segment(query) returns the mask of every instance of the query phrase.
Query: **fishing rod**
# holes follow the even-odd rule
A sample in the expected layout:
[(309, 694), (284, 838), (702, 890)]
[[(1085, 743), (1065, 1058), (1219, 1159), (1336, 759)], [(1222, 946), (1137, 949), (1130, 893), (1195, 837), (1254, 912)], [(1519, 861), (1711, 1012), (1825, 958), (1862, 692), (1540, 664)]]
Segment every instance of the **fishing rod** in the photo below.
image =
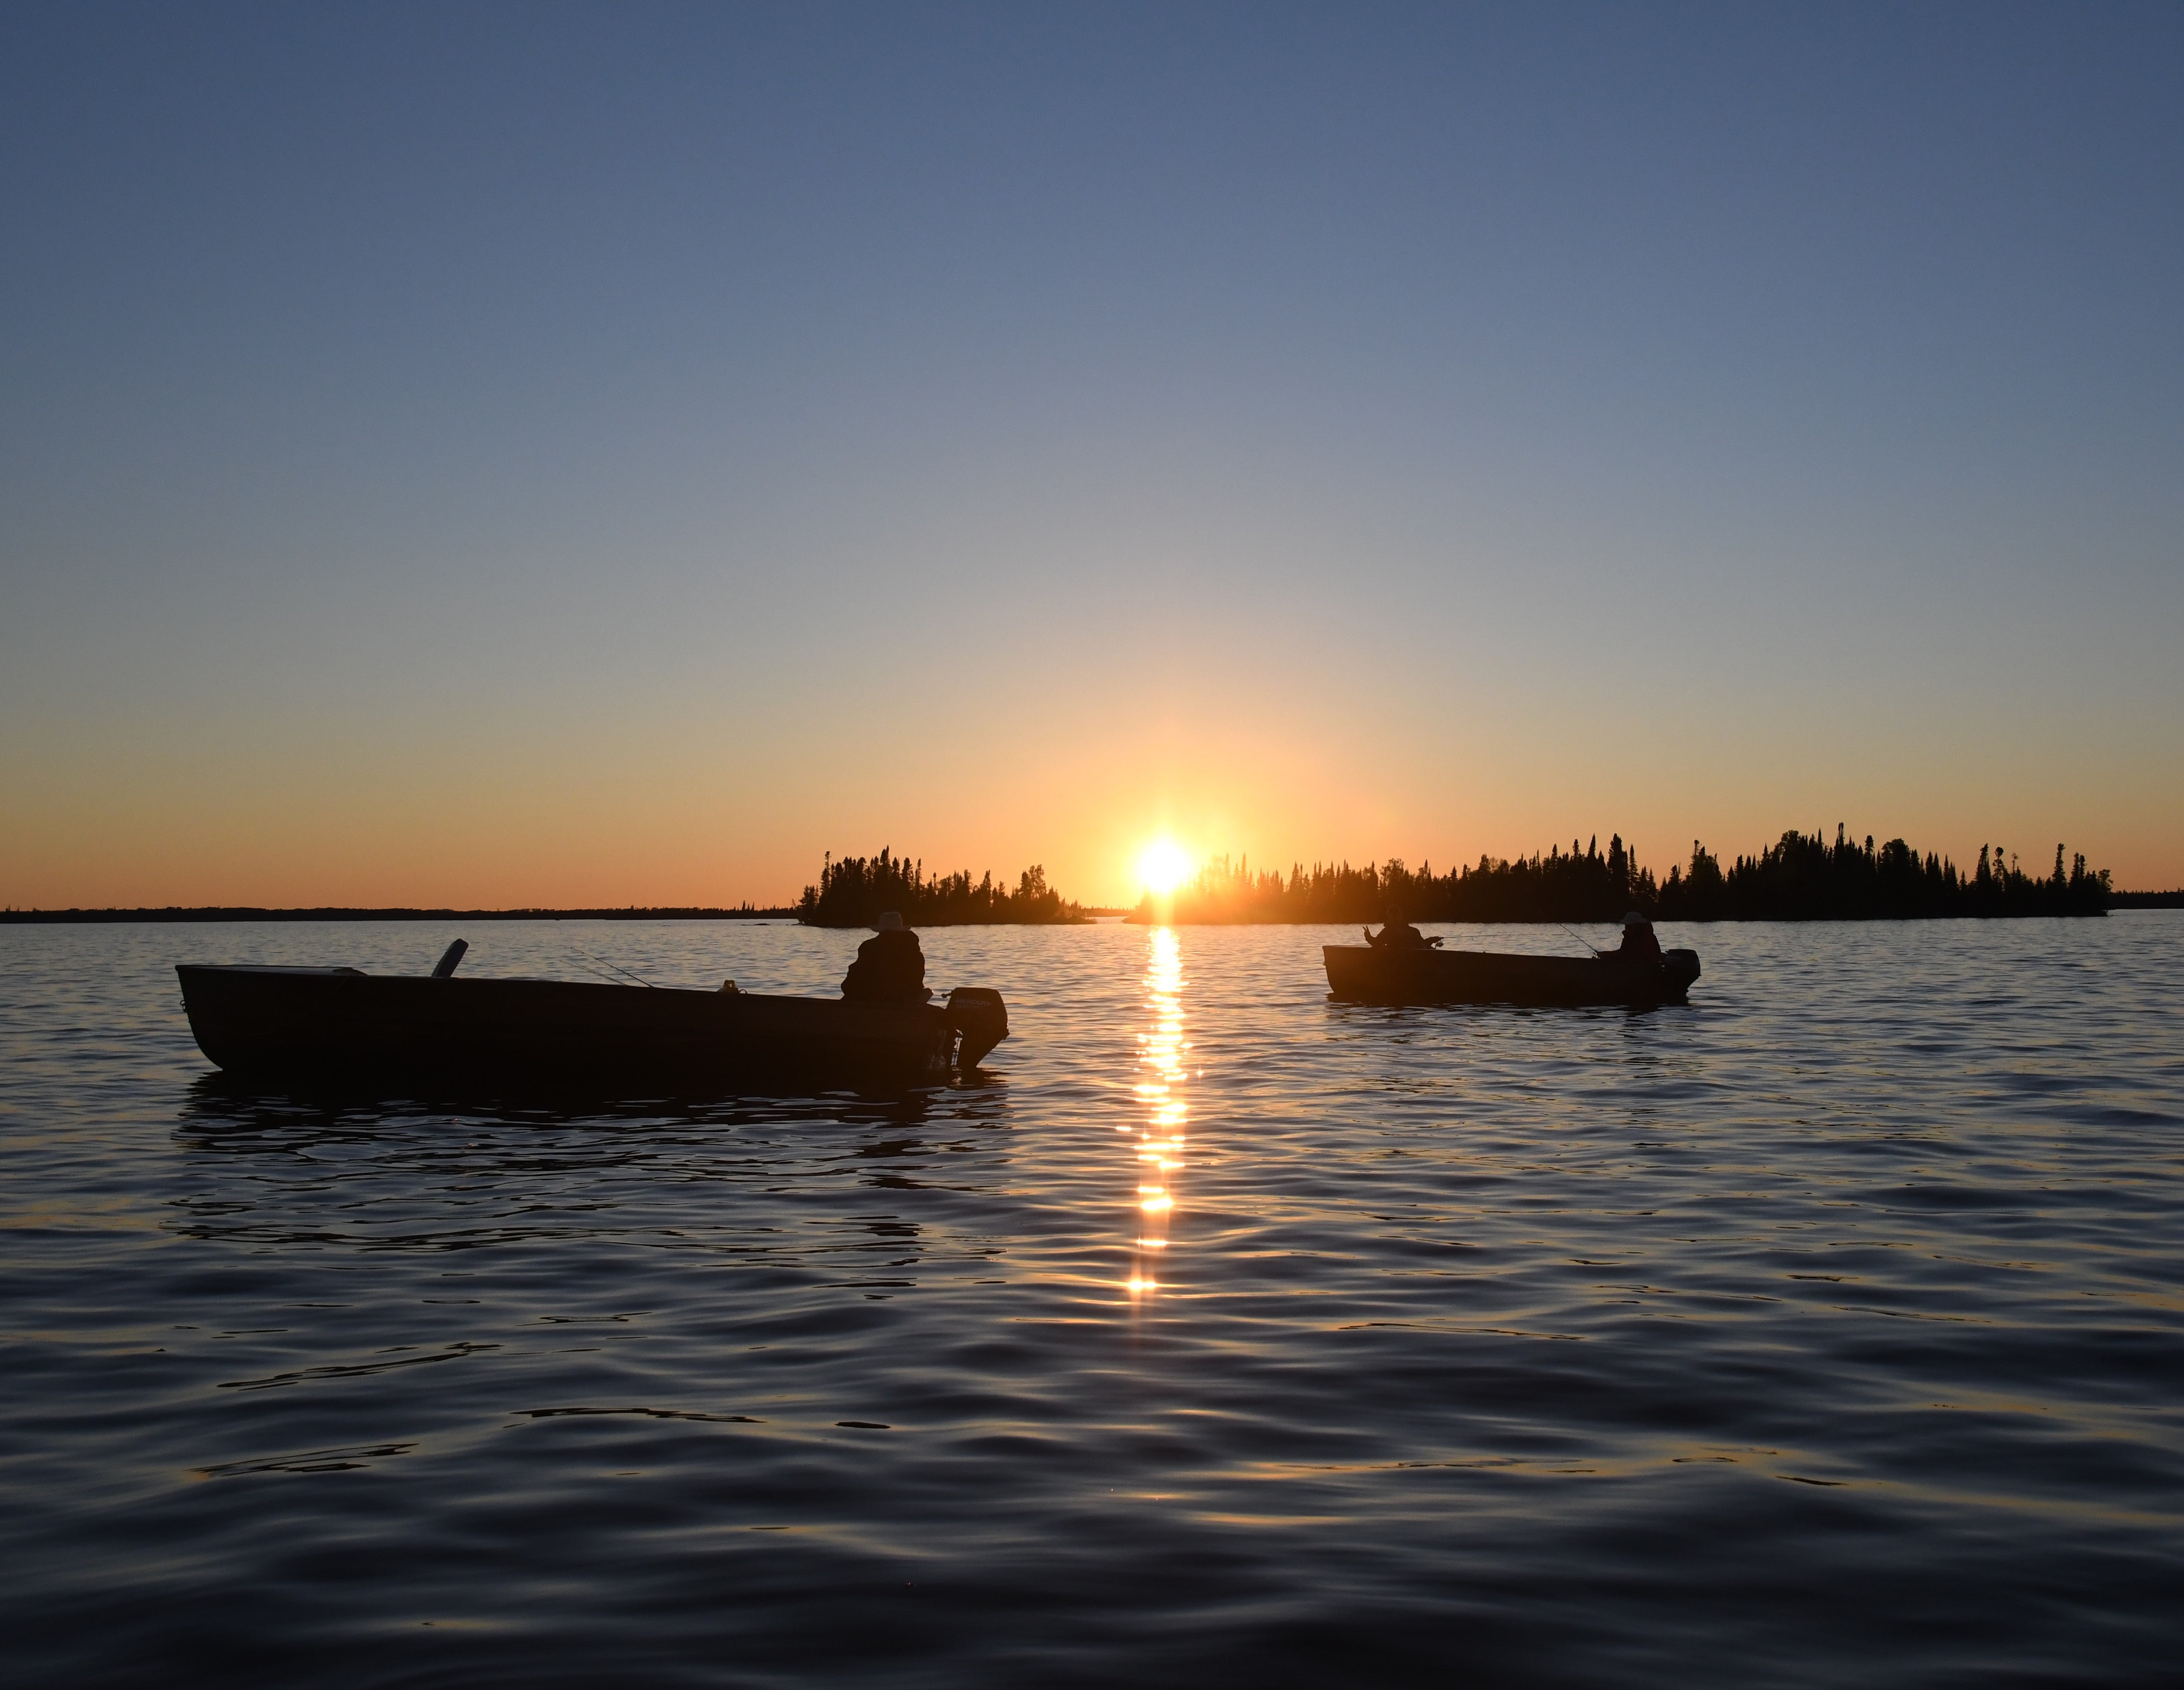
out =
[(571, 946), (598, 966), (615, 970), (649, 989), (657, 989), (653, 983), (631, 970), (593, 955), (580, 946)]
[(1556, 925), (1582, 945), (1596, 958), (1605, 954), (1591, 944), (1566, 924), (1557, 921)]

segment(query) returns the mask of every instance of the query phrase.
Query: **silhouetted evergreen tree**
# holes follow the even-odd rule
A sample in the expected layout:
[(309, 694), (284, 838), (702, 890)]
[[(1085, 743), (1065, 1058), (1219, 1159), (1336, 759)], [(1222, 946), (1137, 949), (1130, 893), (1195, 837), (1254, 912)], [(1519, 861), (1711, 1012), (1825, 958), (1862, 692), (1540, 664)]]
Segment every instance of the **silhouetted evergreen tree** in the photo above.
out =
[(794, 913), (806, 925), (831, 927), (865, 927), (883, 911), (897, 910), (911, 927), (962, 925), (1054, 925), (1087, 920), (1080, 904), (1065, 900), (1047, 884), (1043, 865), (1035, 864), (1022, 872), (1015, 891), (996, 885), (989, 870), (975, 884), (967, 871), (928, 879), (922, 875), (922, 862), (894, 858), (886, 848), (872, 858), (826, 858), (819, 885), (805, 887)]
[(1840, 824), (1834, 841), (1791, 830), (1755, 856), (1740, 856), (1727, 870), (1700, 840), (1658, 885), (1614, 834), (1604, 857), (1596, 842), (1507, 860), (1482, 856), (1478, 864), (1436, 877), (1428, 865), (1413, 874), (1400, 859), (1382, 865), (1294, 864), (1288, 876), (1216, 858), (1168, 901), (1145, 898), (1129, 919), (1193, 923), (1367, 923), (1390, 919), (1472, 922), (1613, 922), (1631, 908), (1663, 920), (1839, 920), (2103, 914), (2111, 895), (2108, 872), (2087, 870), (2082, 853), (2065, 863), (2059, 844), (2052, 877), (2025, 876), (1998, 847), (1982, 847), (1977, 870), (1969, 877), (1933, 853), (1922, 858), (1903, 840), (1852, 842)]
[(1923, 860), (1900, 837), (1877, 848), (1871, 835), (1858, 844), (1839, 826), (1832, 845), (1817, 831), (1809, 837), (1791, 830), (1755, 857), (1740, 857), (1712, 894), (1702, 886), (1698, 846), (1690, 873), (1663, 886), (1661, 914), (1670, 919), (1847, 920), (2103, 914), (2110, 896), (2108, 874), (2086, 870), (2081, 853), (2066, 870), (2064, 848), (2059, 844), (2053, 877), (2040, 880), (2025, 874), (1997, 848), (1983, 846), (1975, 871), (1967, 880), (1953, 864), (1929, 853)]

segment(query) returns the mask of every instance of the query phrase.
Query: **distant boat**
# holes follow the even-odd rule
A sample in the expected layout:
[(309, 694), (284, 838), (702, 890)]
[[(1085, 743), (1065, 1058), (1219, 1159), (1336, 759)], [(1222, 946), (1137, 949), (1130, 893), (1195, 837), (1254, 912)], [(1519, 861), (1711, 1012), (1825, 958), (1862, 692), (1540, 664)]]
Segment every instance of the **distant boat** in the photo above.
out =
[(1331, 994), (1336, 999), (1390, 1004), (1498, 1003), (1536, 1006), (1626, 1005), (1637, 1008), (1681, 1003), (1702, 970), (1696, 951), (1669, 949), (1658, 962), (1626, 962), (1613, 956), (1578, 958), (1433, 949), (1401, 949), (1329, 945), (1323, 949)]
[(655, 1094), (775, 1076), (828, 1085), (937, 1081), (976, 1066), (1008, 1032), (1006, 1008), (997, 991), (959, 987), (944, 1003), (895, 1003), (548, 980), (452, 977), (460, 941), (431, 976), (370, 976), (354, 968), (178, 965), (185, 1008), (199, 1049), (221, 1070), (237, 1076), (348, 1082), (507, 1087), (566, 1086)]

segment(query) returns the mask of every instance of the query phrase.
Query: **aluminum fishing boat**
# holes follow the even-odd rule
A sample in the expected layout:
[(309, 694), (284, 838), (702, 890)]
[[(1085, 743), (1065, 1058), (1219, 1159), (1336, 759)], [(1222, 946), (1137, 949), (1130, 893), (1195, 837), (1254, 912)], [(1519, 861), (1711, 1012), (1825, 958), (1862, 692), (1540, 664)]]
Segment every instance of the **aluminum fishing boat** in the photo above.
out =
[(776, 1076), (827, 1085), (931, 1081), (973, 1069), (1008, 1032), (1006, 1008), (997, 991), (960, 987), (944, 1003), (885, 1003), (755, 993), (530, 979), (454, 978), (460, 941), (431, 976), (373, 976), (349, 967), (177, 966), (185, 1008), (198, 1047), (220, 1069), (241, 1076), (427, 1085), (563, 1086), (658, 1094)]
[(1330, 945), (1323, 949), (1331, 994), (1335, 999), (1390, 1004), (1500, 1003), (1539, 1006), (1624, 1005), (1646, 1007), (1686, 1002), (1687, 991), (1701, 973), (1697, 953), (1689, 949), (1667, 950), (1657, 962), (1627, 962), (1612, 956), (1576, 958), (1425, 948), (1408, 949)]

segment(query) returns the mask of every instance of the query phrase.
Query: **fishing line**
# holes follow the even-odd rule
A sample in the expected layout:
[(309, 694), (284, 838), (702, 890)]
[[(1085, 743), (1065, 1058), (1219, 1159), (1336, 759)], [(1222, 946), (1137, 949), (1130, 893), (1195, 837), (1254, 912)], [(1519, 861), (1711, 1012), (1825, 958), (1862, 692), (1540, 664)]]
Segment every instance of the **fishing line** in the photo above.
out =
[(631, 970), (594, 956), (580, 947), (571, 947), (599, 967), (613, 970), (649, 989), (655, 989), (653, 983)]
[(1593, 947), (1564, 923), (1557, 921), (1556, 925), (1582, 945), (1596, 958), (1605, 954), (1598, 949)]

